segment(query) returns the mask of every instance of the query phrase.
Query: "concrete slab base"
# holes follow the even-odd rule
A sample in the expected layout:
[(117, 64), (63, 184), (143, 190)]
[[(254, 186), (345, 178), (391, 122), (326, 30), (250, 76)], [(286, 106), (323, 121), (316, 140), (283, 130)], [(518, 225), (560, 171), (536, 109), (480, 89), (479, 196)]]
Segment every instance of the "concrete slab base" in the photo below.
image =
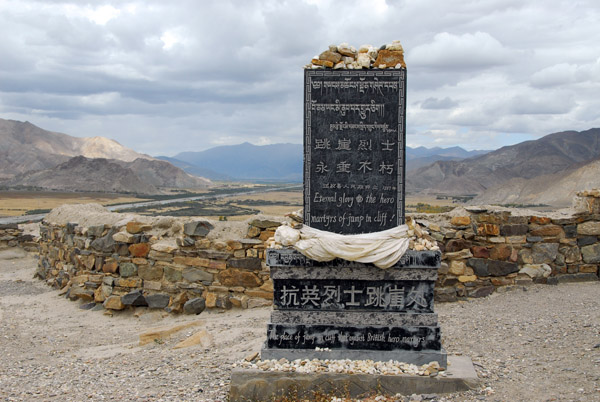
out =
[(470, 358), (465, 356), (448, 356), (448, 368), (445, 376), (428, 377), (404, 375), (395, 376), (391, 375), (320, 373), (275, 372), (247, 369), (236, 369), (232, 372), (229, 402), (254, 401), (269, 401), (274, 398), (287, 396), (299, 399), (313, 399), (317, 394), (344, 397), (358, 398), (378, 394), (393, 396), (397, 394), (407, 395), (416, 394), (427, 394), (450, 393), (464, 391), (475, 388), (479, 385), (479, 381)]

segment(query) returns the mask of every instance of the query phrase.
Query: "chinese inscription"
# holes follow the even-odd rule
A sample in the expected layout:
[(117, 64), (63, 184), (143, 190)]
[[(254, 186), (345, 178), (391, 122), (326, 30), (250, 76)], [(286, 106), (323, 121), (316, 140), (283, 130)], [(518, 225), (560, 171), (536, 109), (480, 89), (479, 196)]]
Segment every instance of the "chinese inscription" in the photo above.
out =
[(282, 309), (319, 310), (365, 310), (388, 311), (420, 313), (433, 313), (433, 281), (410, 281), (396, 280), (376, 281), (354, 280), (287, 279), (285, 280), (274, 280), (274, 304)]

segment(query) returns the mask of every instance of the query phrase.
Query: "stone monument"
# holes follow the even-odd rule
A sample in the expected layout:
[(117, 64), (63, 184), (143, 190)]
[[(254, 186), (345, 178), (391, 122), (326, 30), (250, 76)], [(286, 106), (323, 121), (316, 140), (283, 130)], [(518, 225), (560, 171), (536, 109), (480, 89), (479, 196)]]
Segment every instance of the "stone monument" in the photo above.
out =
[[(289, 248), (267, 250), (267, 260), (274, 286), (274, 305), (267, 331), (267, 339), (261, 353), (261, 359), (342, 359), (383, 361), (394, 360), (421, 365), (434, 361), (445, 367), (448, 359), (440, 344), (440, 330), (433, 307), (434, 286), (441, 260), (439, 251), (409, 251), (393, 266), (385, 270), (372, 265), (338, 259), (328, 262), (316, 262)], [(314, 228), (340, 234), (354, 234), (378, 232), (404, 224), (406, 68), (398, 64), (393, 68), (358, 69), (306, 69), (304, 76), (304, 223)]]

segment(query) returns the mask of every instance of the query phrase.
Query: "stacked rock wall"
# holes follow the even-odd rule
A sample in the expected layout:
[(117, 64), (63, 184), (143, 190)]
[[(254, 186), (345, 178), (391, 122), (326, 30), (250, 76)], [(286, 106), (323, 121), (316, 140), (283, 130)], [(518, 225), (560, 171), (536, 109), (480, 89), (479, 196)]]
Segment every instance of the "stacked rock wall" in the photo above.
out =
[[(211, 239), (207, 237), (213, 225), (206, 221), (190, 221), (181, 223), (166, 219), (150, 224), (133, 219), (126, 223), (88, 226), (71, 223), (61, 224), (44, 222), (40, 225), (39, 264), (36, 275), (54, 287), (63, 289), (67, 297), (103, 304), (106, 309), (121, 310), (131, 305), (165, 309), (170, 312), (199, 312), (205, 307), (231, 308), (235, 306), (245, 308), (271, 304), (273, 288), (268, 269), (263, 262), (266, 239), (272, 235), (281, 222), (257, 219), (248, 223), (246, 237), (234, 240)], [(171, 227), (181, 225), (181, 231), (172, 231)], [(155, 235), (162, 228), (167, 234), (160, 236)]]
[[(273, 236), (280, 220), (256, 219), (243, 224), (240, 237), (226, 240), (221, 235), (209, 236), (215, 230), (209, 221), (176, 221), (172, 218), (162, 218), (149, 222), (142, 217), (111, 213), (111, 224), (42, 223), (40, 228), (38, 276), (51, 285), (62, 289), (69, 298), (99, 303), (110, 309), (123, 309), (130, 305), (164, 309), (174, 312), (197, 312), (206, 307), (212, 308), (251, 307), (271, 304), (273, 288), (264, 259), (267, 240)], [(447, 214), (431, 214), (413, 215), (410, 219), (428, 228), (427, 237), (436, 242), (442, 251), (443, 260), (435, 290), (436, 301), (453, 301), (473, 297), (484, 297), (494, 292), (535, 283), (553, 284), (565, 281), (598, 280), (600, 261), (600, 191), (580, 193), (573, 210), (546, 214), (494, 207), (477, 207), (459, 208)], [(234, 222), (225, 222), (220, 229), (222, 234), (232, 234)], [(3, 228), (0, 235), (19, 237), (14, 228)]]
[(428, 227), (430, 234), (438, 243), (443, 253), (443, 262), (436, 288), (436, 299), (440, 301), (451, 301), (471, 297), (484, 297), (498, 290), (504, 290), (533, 283), (544, 283), (553, 284), (570, 281), (598, 280), (600, 257), (600, 191), (581, 192), (575, 203), (576, 208), (568, 213), (532, 214), (513, 209), (474, 207), (455, 211), (447, 216), (442, 216), (424, 215), (412, 217)]
[(0, 249), (4, 248), (13, 247), (20, 247), (25, 249), (29, 251), (37, 251), (37, 244), (33, 235), (24, 233), (23, 229), (16, 224), (0, 224)]

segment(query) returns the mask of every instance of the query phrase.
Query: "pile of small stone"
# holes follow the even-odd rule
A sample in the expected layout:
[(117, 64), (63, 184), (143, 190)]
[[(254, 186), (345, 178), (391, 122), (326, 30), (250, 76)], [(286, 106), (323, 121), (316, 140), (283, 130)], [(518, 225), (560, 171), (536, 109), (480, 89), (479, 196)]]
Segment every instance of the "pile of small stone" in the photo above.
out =
[(407, 234), (410, 238), (409, 245), (409, 249), (418, 251), (429, 250), (439, 250), (437, 242), (429, 233), (426, 228), (420, 225), (415, 221), (409, 217), (406, 218), (406, 223), (409, 228)]
[(291, 361), (283, 358), (279, 360), (259, 360), (255, 362), (249, 362), (245, 360), (235, 364), (234, 367), (238, 367), (246, 369), (256, 369), (264, 371), (290, 372), (307, 373), (334, 373), (357, 374), (394, 375), (430, 376), (445, 375), (444, 368), (440, 367), (439, 363), (435, 361), (420, 366), (391, 360), (386, 362), (377, 362), (370, 360), (340, 360), (298, 359)]
[(379, 69), (394, 68), (407, 68), (404, 59), (404, 52), (400, 41), (395, 40), (391, 43), (377, 48), (371, 45), (362, 45), (358, 49), (346, 43), (342, 43), (338, 45), (330, 45), (328, 49), (312, 59), (310, 64), (305, 65), (305, 69), (321, 69), (325, 68), (340, 69), (368, 69), (375, 68)]

